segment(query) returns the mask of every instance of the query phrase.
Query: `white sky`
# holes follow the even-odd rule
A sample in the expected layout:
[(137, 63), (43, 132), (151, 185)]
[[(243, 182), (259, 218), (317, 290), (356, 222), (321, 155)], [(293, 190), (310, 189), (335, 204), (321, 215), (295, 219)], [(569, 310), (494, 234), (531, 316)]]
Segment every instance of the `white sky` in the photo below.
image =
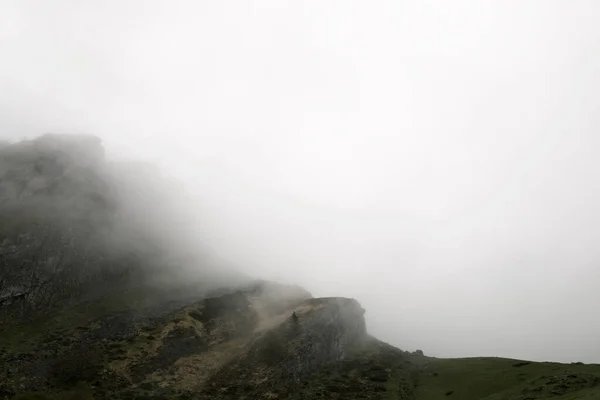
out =
[(422, 348), (426, 354), (441, 356), (488, 355), (547, 360), (600, 362), (600, 319), (595, 318), (600, 306), (600, 179), (599, 142), (600, 3), (593, 0), (315, 1), (3, 0), (0, 4), (0, 138), (18, 139), (47, 132), (92, 133), (102, 137), (111, 156), (155, 160), (165, 171), (183, 179), (203, 198), (195, 211), (203, 216), (213, 245), (231, 259), (265, 277), (299, 283), (317, 295), (355, 296), (366, 308), (370, 332), (403, 349)]

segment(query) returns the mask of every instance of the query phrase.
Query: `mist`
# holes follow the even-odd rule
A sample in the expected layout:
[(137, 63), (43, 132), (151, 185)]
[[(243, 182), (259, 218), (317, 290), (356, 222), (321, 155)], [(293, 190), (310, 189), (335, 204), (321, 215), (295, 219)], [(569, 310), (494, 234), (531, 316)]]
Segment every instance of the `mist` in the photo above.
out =
[(314, 295), (355, 297), (365, 307), (368, 332), (398, 347), (440, 357), (497, 356), (537, 360), (600, 362), (600, 322), (594, 317), (600, 303), (599, 205), (600, 195), (598, 70), (600, 66), (600, 5), (594, 1), (381, 1), (377, 2), (323, 1), (285, 2), (123, 0), (98, 2), (5, 0), (0, 7), (0, 140), (16, 141), (50, 132), (91, 134), (101, 137), (110, 160), (141, 160), (158, 165), (162, 173), (179, 181), (194, 201), (178, 207), (200, 226), (199, 233), (182, 235), (191, 243), (201, 243), (253, 276), (301, 285)]

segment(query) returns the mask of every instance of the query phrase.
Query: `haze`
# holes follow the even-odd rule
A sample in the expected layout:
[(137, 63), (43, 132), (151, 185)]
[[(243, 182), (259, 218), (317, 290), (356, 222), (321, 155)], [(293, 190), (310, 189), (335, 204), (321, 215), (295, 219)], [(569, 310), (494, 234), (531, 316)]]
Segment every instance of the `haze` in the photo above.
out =
[(191, 1), (121, 0), (96, 2), (4, 0), (0, 6), (0, 139), (16, 140), (49, 132), (98, 134), (112, 158), (155, 161), (163, 171), (183, 181), (198, 197), (197, 207), (190, 211), (206, 225), (201, 240), (255, 276), (301, 285), (316, 295), (356, 297), (366, 309), (369, 332), (407, 351), (419, 348), (431, 356), (498, 356), (540, 360), (600, 362), (599, 282), (600, 196), (599, 134), (600, 3), (593, 1), (510, 0), (484, 1)]

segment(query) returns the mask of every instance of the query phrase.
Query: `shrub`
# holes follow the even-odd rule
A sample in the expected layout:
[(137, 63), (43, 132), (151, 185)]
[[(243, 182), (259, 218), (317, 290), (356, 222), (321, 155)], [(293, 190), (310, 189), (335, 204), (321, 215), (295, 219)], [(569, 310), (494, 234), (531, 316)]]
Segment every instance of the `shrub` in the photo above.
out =
[(281, 360), (286, 351), (286, 347), (282, 340), (278, 335), (273, 332), (270, 332), (265, 335), (263, 345), (261, 351), (264, 360), (269, 364), (275, 364)]
[(61, 394), (59, 397), (62, 400), (94, 400), (93, 396), (90, 389), (84, 384), (80, 383), (72, 390)]
[(71, 349), (56, 360), (53, 364), (51, 370), (51, 376), (58, 386), (73, 386), (80, 382), (92, 381), (98, 374), (102, 364), (102, 357), (99, 351), (89, 346), (81, 345)]
[(518, 362), (514, 364), (513, 363), (513, 367), (519, 367), (526, 366), (532, 363), (527, 361), (521, 361), (523, 362)]
[(22, 394), (12, 398), (12, 400), (52, 400), (50, 396), (49, 398), (46, 394), (42, 393), (25, 393), (27, 394)]

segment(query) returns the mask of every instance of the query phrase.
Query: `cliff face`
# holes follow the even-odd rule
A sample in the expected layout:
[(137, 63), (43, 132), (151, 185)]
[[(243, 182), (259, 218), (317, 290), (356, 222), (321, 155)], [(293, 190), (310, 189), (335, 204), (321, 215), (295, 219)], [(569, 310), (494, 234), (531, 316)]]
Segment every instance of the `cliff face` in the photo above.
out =
[(0, 266), (0, 315), (14, 314), (21, 315), (80, 294), (85, 283), (96, 279), (98, 275), (109, 274), (112, 268), (119, 269), (119, 273), (124, 271), (118, 263), (109, 262), (111, 257), (105, 252), (105, 234), (111, 227), (111, 216), (117, 206), (111, 189), (102, 176), (103, 151), (98, 140), (90, 137), (67, 137), (51, 135), (31, 141), (23, 142), (0, 148)]
[(364, 311), (356, 300), (344, 298), (320, 298), (307, 300), (293, 309), (294, 314), (286, 313), (267, 329), (258, 332), (248, 344), (245, 352), (228, 363), (211, 378), (211, 386), (205, 390), (210, 398), (253, 398), (270, 393), (274, 393), (285, 398), (294, 392), (298, 392), (314, 372), (353, 358), (357, 349), (369, 342), (363, 315)]
[(198, 280), (210, 287), (209, 280), (235, 280), (236, 275), (230, 274), (196, 242), (186, 243), (185, 238), (192, 236), (186, 214), (176, 212), (179, 204), (169, 199), (178, 198), (178, 189), (155, 170), (142, 164), (106, 162), (100, 140), (94, 137), (66, 135), (46, 135), (36, 139), (0, 147), (0, 322), (44, 312), (50, 308), (104, 296), (150, 285), (153, 280), (161, 280), (163, 288), (167, 279), (175, 286), (190, 280), (184, 269), (194, 269)]

